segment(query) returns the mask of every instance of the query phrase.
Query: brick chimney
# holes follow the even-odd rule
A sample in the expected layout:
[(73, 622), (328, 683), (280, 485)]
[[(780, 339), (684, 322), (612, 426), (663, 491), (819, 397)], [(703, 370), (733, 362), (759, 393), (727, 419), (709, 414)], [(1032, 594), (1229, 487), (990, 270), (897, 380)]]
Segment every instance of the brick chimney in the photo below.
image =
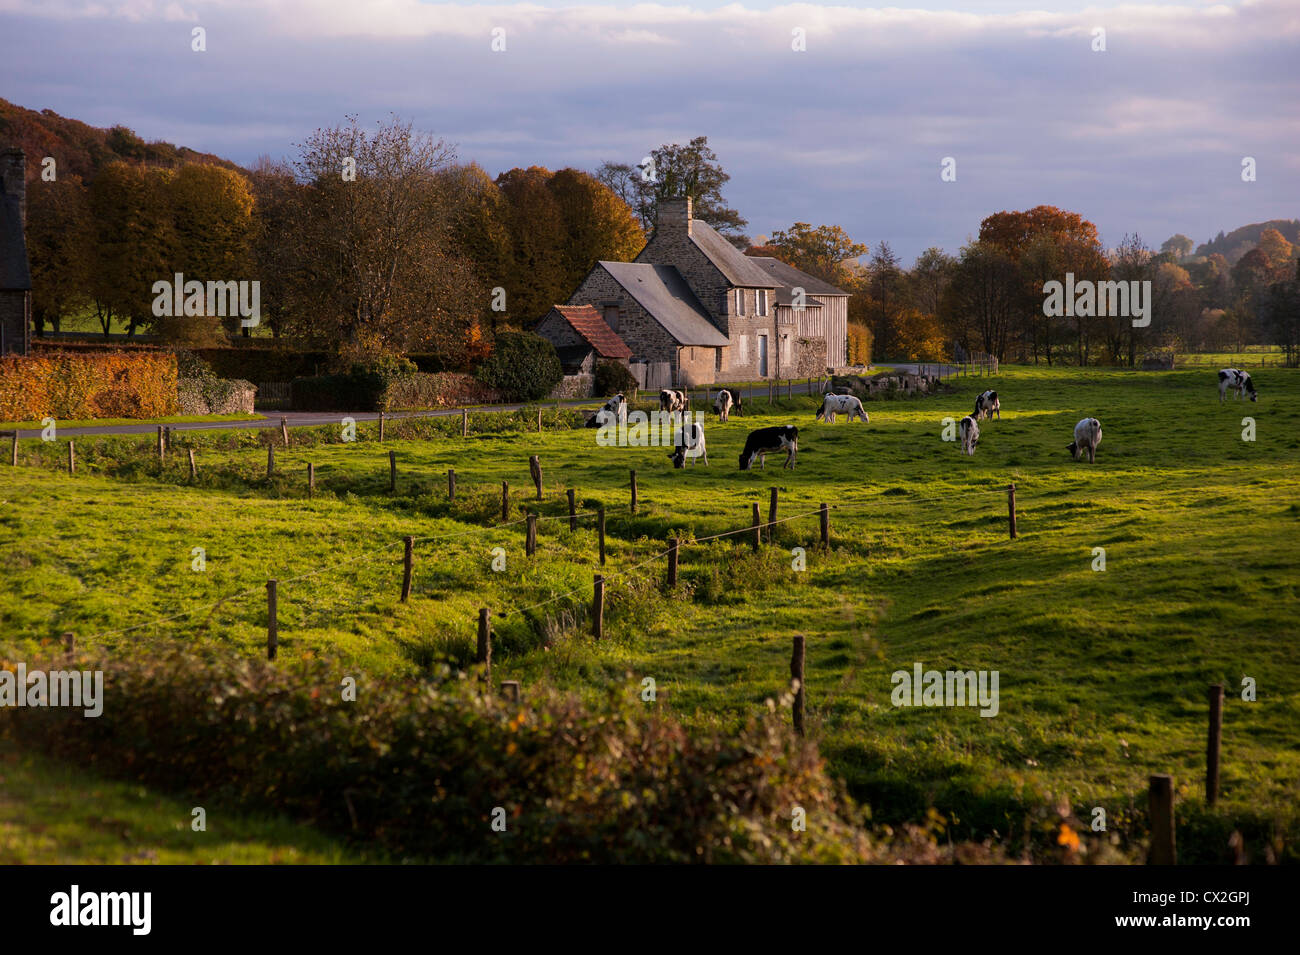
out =
[(0, 153), (0, 175), (3, 197), (7, 198), (11, 196), (17, 197), (19, 205), (20, 219), (25, 229), (26, 219), (25, 180), (25, 154), (20, 148), (9, 148)]
[(692, 235), (692, 201), (690, 197), (669, 199), (661, 199), (657, 205), (656, 229), (665, 233), (680, 232), (688, 236)]

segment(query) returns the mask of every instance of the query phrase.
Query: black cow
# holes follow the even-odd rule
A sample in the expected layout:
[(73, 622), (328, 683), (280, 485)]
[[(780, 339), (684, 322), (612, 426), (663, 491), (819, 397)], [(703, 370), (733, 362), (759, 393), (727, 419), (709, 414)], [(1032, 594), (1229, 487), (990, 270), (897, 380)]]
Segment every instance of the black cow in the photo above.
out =
[(744, 450), (739, 455), (740, 470), (750, 470), (755, 459), (759, 461), (761, 469), (765, 469), (765, 454), (784, 450), (788, 454), (783, 467), (793, 469), (798, 448), (797, 443), (798, 430), (795, 425), (765, 427), (754, 431), (748, 435)]

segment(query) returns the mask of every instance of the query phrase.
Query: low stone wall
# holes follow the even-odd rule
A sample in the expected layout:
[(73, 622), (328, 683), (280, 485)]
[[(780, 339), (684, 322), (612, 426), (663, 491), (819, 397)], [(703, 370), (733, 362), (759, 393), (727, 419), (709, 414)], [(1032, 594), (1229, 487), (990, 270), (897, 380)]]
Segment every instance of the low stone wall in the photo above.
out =
[(594, 396), (594, 375), (582, 374), (565, 376), (549, 396), (549, 400), (555, 400), (579, 398), (588, 398)]
[(257, 389), (251, 382), (238, 379), (203, 378), (199, 379), (179, 379), (177, 390), (180, 410), (183, 415), (222, 415), (246, 413), (251, 414), (254, 410), (254, 401)]

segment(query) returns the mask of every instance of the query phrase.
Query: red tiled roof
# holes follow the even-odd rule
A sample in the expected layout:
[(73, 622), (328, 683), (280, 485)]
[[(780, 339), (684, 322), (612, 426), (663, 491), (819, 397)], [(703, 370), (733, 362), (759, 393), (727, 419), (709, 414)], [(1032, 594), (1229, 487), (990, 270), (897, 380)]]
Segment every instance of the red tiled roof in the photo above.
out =
[(607, 324), (595, 306), (589, 304), (578, 306), (553, 306), (574, 329), (602, 358), (625, 359), (632, 357), (632, 350)]

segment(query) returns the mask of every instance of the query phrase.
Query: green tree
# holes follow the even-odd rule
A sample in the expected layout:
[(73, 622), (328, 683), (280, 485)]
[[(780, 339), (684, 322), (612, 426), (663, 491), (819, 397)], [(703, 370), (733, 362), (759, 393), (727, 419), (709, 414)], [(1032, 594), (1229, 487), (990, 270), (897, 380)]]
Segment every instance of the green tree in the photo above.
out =
[(846, 264), (867, 254), (869, 248), (864, 244), (854, 242), (843, 228), (837, 225), (822, 225), (815, 228), (808, 223), (796, 222), (789, 230), (776, 230), (766, 244), (781, 261), (839, 287), (845, 286), (852, 280)]
[(29, 254), (32, 286), (32, 312), (37, 334), (43, 334), (47, 322), (58, 332), (63, 316), (90, 303), (90, 263), (93, 252), (88, 193), (80, 178), (71, 174), (66, 174), (51, 182), (35, 180), (28, 189), (27, 249)]

